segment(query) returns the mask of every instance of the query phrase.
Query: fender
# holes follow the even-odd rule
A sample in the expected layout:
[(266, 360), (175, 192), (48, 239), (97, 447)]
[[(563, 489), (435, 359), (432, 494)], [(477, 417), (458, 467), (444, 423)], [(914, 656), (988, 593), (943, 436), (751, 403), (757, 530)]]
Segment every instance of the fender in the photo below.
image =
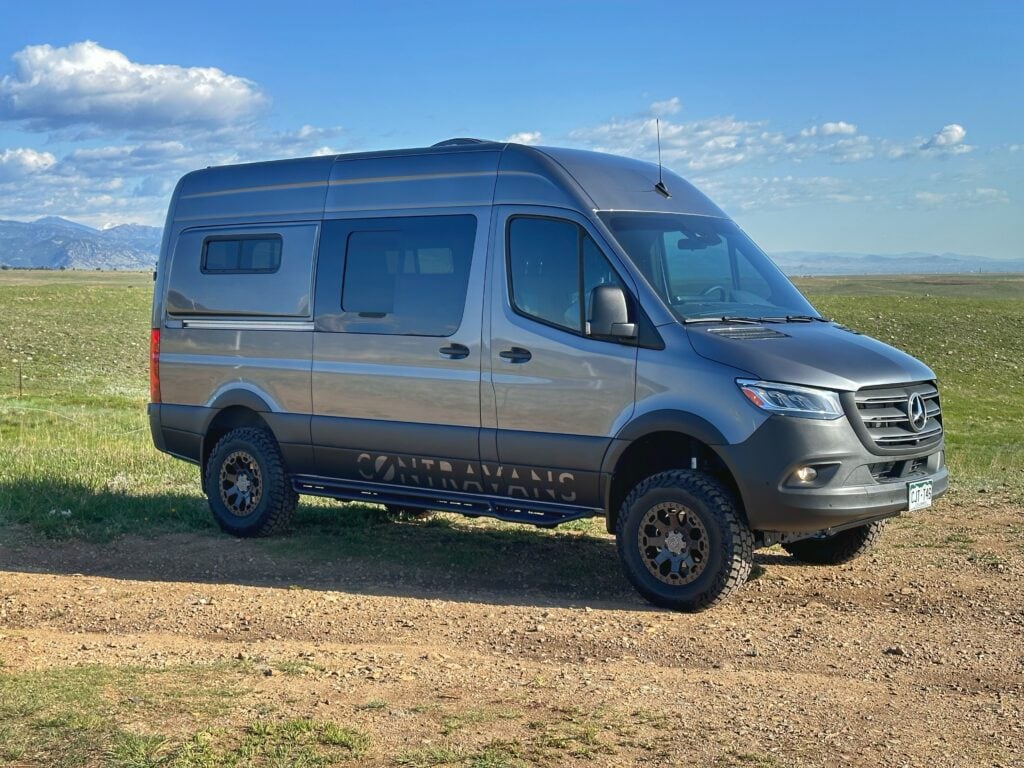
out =
[(206, 415), (202, 430), (204, 440), (214, 420), (226, 409), (234, 407), (241, 407), (257, 414), (258, 418), (269, 427), (275, 438), (281, 445), (290, 444), (307, 446), (311, 445), (311, 413), (286, 413), (273, 406), (269, 399), (250, 389), (244, 388), (235, 388), (220, 392), (206, 408)]
[(636, 418), (624, 426), (614, 437), (605, 453), (601, 471), (610, 477), (623, 453), (633, 443), (644, 436), (658, 432), (676, 432), (690, 436), (710, 446), (724, 445), (729, 442), (714, 425), (702, 417), (687, 411), (664, 409), (648, 412)]
[(223, 391), (218, 394), (201, 409), (194, 409), (201, 412), (202, 422), (200, 428), (199, 462), (202, 467), (208, 452), (211, 447), (207, 445), (209, 429), (214, 421), (225, 409), (233, 407), (241, 407), (254, 412), (264, 419), (271, 411), (269, 404), (261, 397), (249, 389), (236, 388)]
[(276, 409), (260, 394), (245, 388), (235, 388), (222, 391), (206, 406), (192, 409), (201, 413), (201, 422), (197, 462), (202, 465), (215, 440), (211, 440), (210, 431), (216, 426), (218, 418), (230, 409), (245, 409), (235, 411), (223, 428), (246, 425), (259, 426), (268, 428), (279, 445), (288, 466), (297, 472), (314, 472), (314, 464), (310, 433), (311, 415), (307, 413), (285, 413)]
[(240, 406), (260, 414), (264, 419), (272, 410), (263, 398), (249, 390), (243, 389), (235, 389), (222, 392), (213, 401), (201, 406), (164, 403), (158, 405), (161, 428), (194, 435), (205, 436), (212, 422), (224, 409), (235, 406)]
[(210, 421), (219, 411), (232, 406), (240, 406), (259, 413), (267, 413), (275, 410), (265, 399), (250, 389), (244, 388), (233, 388), (221, 392), (210, 402), (206, 406), (211, 414), (204, 426), (204, 432)]

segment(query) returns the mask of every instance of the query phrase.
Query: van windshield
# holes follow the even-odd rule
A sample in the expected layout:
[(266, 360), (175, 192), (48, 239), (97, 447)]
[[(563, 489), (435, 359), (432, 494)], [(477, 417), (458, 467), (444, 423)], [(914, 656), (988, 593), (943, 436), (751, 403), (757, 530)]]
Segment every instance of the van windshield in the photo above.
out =
[(796, 316), (819, 318), (818, 313), (759, 247), (755, 244), (729, 219), (677, 214), (604, 212), (599, 214), (630, 258), (681, 321), (726, 317), (783, 319)]

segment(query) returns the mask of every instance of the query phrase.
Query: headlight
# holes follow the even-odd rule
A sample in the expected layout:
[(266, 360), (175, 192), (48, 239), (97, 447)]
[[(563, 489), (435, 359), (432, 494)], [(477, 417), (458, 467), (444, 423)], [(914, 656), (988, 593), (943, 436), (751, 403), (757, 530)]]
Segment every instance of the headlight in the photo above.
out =
[(742, 392), (750, 402), (759, 408), (770, 413), (816, 419), (831, 420), (839, 418), (844, 414), (837, 392), (780, 383), (742, 379), (738, 379), (737, 384)]

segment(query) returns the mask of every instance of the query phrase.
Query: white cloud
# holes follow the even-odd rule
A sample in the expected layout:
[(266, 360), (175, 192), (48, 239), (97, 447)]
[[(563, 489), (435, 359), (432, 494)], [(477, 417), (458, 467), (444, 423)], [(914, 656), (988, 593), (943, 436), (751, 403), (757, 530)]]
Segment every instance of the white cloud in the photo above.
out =
[(949, 192), (922, 191), (916, 192), (913, 196), (913, 200), (928, 207), (950, 206), (965, 207), (978, 207), (993, 204), (1005, 204), (1010, 202), (1010, 197), (1005, 190), (989, 187), (977, 187), (973, 189), (958, 190)]
[(914, 157), (946, 157), (969, 153), (974, 150), (974, 146), (965, 143), (966, 131), (964, 127), (956, 123), (947, 125), (927, 139), (919, 138), (908, 144), (891, 143), (886, 154), (892, 159), (904, 159)]
[[(901, 142), (862, 134), (855, 123), (842, 119), (809, 126), (792, 135), (771, 129), (766, 121), (742, 121), (728, 115), (683, 122), (661, 118), (662, 157), (665, 163), (683, 172), (702, 173), (747, 165), (768, 165), (786, 162), (796, 164), (818, 158), (833, 164), (859, 163), (876, 158), (901, 159), (914, 157), (939, 159), (971, 152), (975, 148), (965, 142), (966, 131), (961, 124), (949, 124), (928, 138), (920, 137), (909, 142)], [(656, 123), (652, 115), (664, 112), (664, 105), (679, 99), (666, 102), (654, 102), (646, 114), (613, 118), (603, 123), (571, 131), (568, 136), (571, 142), (588, 148), (651, 160), (657, 158)]]
[[(766, 121), (742, 121), (732, 117), (713, 117), (682, 123), (661, 119), (662, 156), (665, 162), (682, 170), (701, 173), (754, 163), (770, 164), (785, 161), (799, 162), (817, 156), (838, 164), (864, 161), (876, 156), (876, 141), (858, 133), (856, 124), (846, 121), (832, 121), (806, 128), (793, 136), (769, 129)], [(599, 125), (573, 131), (568, 135), (573, 141), (596, 149), (650, 159), (657, 157), (655, 120), (645, 115), (615, 119)], [(665, 104), (678, 104), (678, 97), (664, 102), (656, 102), (648, 109), (651, 115), (665, 113)]]
[[(88, 42), (64, 48), (33, 46), (16, 54), (17, 74), (0, 79), (0, 116), (37, 129), (49, 129), (68, 142), (68, 128), (92, 139), (107, 136), (107, 145), (79, 144), (60, 158), (40, 148), (0, 150), (0, 216), (30, 218), (53, 213), (90, 223), (129, 222), (161, 223), (174, 182), (188, 170), (211, 165), (335, 153), (352, 147), (344, 128), (305, 125), (293, 130), (271, 131), (265, 122), (251, 118), (266, 101), (255, 85), (217, 70), (195, 70), (134, 64), (121, 54)], [(682, 110), (678, 97), (652, 103), (644, 112), (571, 131), (568, 143), (651, 160), (657, 158), (656, 117), (661, 121), (662, 156), (666, 165), (683, 172), (726, 207), (735, 210), (794, 207), (824, 202), (836, 204), (865, 203), (931, 208), (950, 205), (982, 205), (1009, 201), (1007, 192), (985, 186), (984, 177), (958, 182), (941, 179), (921, 180), (922, 191), (892, 189), (882, 179), (856, 181), (823, 175), (800, 176), (795, 170), (812, 161), (838, 166), (877, 158), (939, 158), (970, 151), (963, 126), (952, 123), (932, 135), (901, 143), (860, 133), (853, 122), (840, 120), (818, 123), (794, 134), (776, 130), (766, 121), (720, 116), (686, 121), (671, 117)], [(251, 97), (212, 111), (221, 117), (201, 125), (198, 116), (205, 102), (191, 93), (193, 72), (212, 72), (225, 81), (236, 81)], [(187, 124), (161, 131), (158, 107), (147, 106), (146, 93), (156, 99), (160, 89), (176, 90)], [(545, 140), (540, 130), (515, 132), (504, 140), (534, 145)], [(93, 58), (95, 82), (68, 63)], [(726, 181), (718, 172), (733, 168), (749, 168), (741, 179), (733, 172)], [(120, 66), (123, 85), (120, 91), (109, 83)], [(58, 80), (68, 87), (67, 104), (58, 94)], [(155, 82), (140, 84), (151, 73)], [(947, 175), (958, 167), (946, 165)]]
[(543, 139), (541, 131), (521, 131), (507, 136), (504, 140), (505, 142), (530, 145), (540, 144)]
[(266, 136), (251, 135), (235, 138), (229, 136), (219, 137), (214, 143), (206, 142), (210, 147), (222, 150), (229, 148), (234, 149), (236, 158), (230, 162), (266, 160), (318, 155), (340, 154), (344, 147), (333, 142), (346, 136), (346, 130), (339, 126), (319, 127), (306, 124), (296, 130), (275, 132)]
[[(181, 139), (132, 142), (76, 148), (60, 158), (33, 150), (9, 150), (0, 154), (0, 217), (29, 219), (48, 214), (62, 215), (85, 223), (134, 222), (158, 224), (162, 222), (169, 196), (177, 180), (188, 171), (206, 166), (303, 156), (336, 154), (342, 150), (328, 144), (343, 136), (344, 130), (338, 127), (320, 127), (305, 125), (295, 130), (263, 133), (254, 125), (243, 130), (227, 127), (201, 132), (182, 132)], [(45, 172), (25, 176), (32, 162)], [(19, 174), (11, 174), (9, 167), (19, 167)]]
[(93, 178), (115, 175), (139, 175), (157, 172), (169, 172), (179, 168), (183, 174), (195, 160), (184, 143), (177, 141), (158, 141), (134, 145), (123, 145), (76, 149), (60, 161), (57, 171), (65, 175), (82, 175)]
[(826, 122), (819, 126), (817, 125), (811, 126), (800, 131), (800, 136), (806, 138), (818, 136), (852, 135), (857, 133), (857, 125), (843, 121), (837, 121), (835, 122)]
[(922, 149), (944, 148), (957, 146), (961, 146), (966, 136), (966, 131), (960, 124), (951, 124), (945, 126), (922, 145)]
[(122, 179), (116, 177), (98, 180), (82, 177), (65, 177), (53, 172), (36, 174), (26, 179), (11, 181), (0, 180), (0, 217), (28, 220), (47, 215), (58, 215), (88, 224), (97, 225), (109, 222), (126, 223), (130, 222), (159, 225), (166, 211), (166, 199), (141, 196), (126, 188)]
[(851, 181), (831, 176), (797, 176), (790, 174), (768, 176), (747, 176), (726, 181), (716, 178), (694, 179), (698, 186), (728, 210), (751, 211), (756, 210), (789, 208), (824, 202), (838, 204), (869, 203), (877, 199), (874, 194), (863, 190)]
[(852, 163), (872, 159), (876, 153), (874, 142), (869, 137), (861, 135), (840, 139), (829, 145), (822, 147), (824, 151), (832, 156), (832, 161), (838, 163)]
[(681, 103), (679, 97), (674, 97), (663, 101), (656, 101), (651, 104), (649, 110), (651, 115), (655, 117), (664, 117), (676, 114), (681, 111)]
[(30, 148), (15, 148), (0, 151), (0, 181), (12, 180), (47, 170), (55, 164), (56, 158), (50, 152), (40, 152)]
[[(875, 156), (874, 142), (870, 137), (858, 135), (855, 124), (843, 121), (830, 122), (808, 128), (793, 136), (769, 130), (765, 121), (743, 121), (730, 117), (714, 117), (682, 123), (661, 119), (662, 156), (665, 163), (692, 172), (708, 172), (756, 162), (773, 163), (788, 160), (796, 162), (818, 155), (834, 163), (860, 162)], [(615, 118), (600, 125), (574, 130), (568, 135), (572, 141), (599, 150), (651, 159), (657, 155), (657, 127), (654, 119), (648, 116), (636, 116), (627, 118)], [(654, 115), (666, 102), (657, 102), (648, 110)]]
[(56, 48), (49, 45), (27, 46), (13, 55), (14, 73), (0, 78), (0, 119), (19, 122), (33, 130), (47, 131), (78, 125), (118, 131), (143, 128), (161, 128), (191, 124), (206, 125), (225, 125), (250, 119), (266, 106), (267, 100), (256, 84), (244, 78), (228, 74), (217, 68), (143, 64), (131, 61), (120, 51), (107, 49), (91, 40)]
[[(662, 120), (660, 128), (663, 161), (667, 164), (681, 166), (693, 171), (704, 171), (725, 168), (740, 164), (763, 153), (764, 139), (760, 136), (763, 123), (738, 121), (730, 117), (720, 117), (684, 123)], [(574, 142), (601, 151), (651, 159), (657, 156), (657, 124), (653, 117), (615, 118), (604, 124), (570, 131), (569, 138)]]
[(836, 122), (826, 122), (821, 127), (822, 134), (827, 136), (832, 135), (851, 135), (857, 133), (857, 126), (853, 124), (842, 121)]
[(146, 197), (163, 198), (170, 195), (174, 186), (174, 180), (166, 176), (147, 176), (140, 180), (133, 190), (133, 195), (137, 197)]
[(120, 52), (86, 41), (61, 48), (47, 45), (29, 46), (13, 55), (14, 71), (0, 79), (0, 124), (6, 121), (16, 129), (48, 132), (50, 141), (72, 145), (62, 158), (40, 149), (0, 150), (0, 216), (31, 218), (52, 213), (92, 223), (125, 221), (160, 223), (166, 210), (167, 199), (176, 181), (189, 170), (212, 165), (340, 153), (348, 142), (343, 127), (304, 125), (292, 130), (272, 131), (260, 117), (268, 100), (254, 82), (215, 69), (136, 63)]

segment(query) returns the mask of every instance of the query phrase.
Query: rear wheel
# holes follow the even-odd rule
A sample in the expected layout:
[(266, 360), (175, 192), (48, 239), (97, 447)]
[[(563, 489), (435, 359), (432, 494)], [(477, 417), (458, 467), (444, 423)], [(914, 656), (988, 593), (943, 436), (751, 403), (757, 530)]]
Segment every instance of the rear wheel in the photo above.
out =
[(830, 536), (809, 538), (781, 544), (783, 548), (797, 559), (810, 564), (832, 565), (844, 563), (853, 560), (868, 551), (877, 543), (885, 526), (885, 521), (877, 521), (872, 523), (845, 530)]
[(272, 435), (263, 428), (245, 427), (232, 430), (219, 440), (210, 455), (205, 470), (205, 487), (211, 511), (222, 530), (240, 537), (267, 536), (284, 530), (290, 522), (298, 503), (298, 496), (292, 487), (278, 446)]
[(639, 483), (626, 498), (620, 509), (616, 530), (618, 551), (628, 578), (641, 595), (654, 604), (682, 611), (699, 611), (718, 603), (745, 583), (752, 567), (753, 537), (729, 491), (712, 478), (695, 471), (672, 470), (656, 474)]

